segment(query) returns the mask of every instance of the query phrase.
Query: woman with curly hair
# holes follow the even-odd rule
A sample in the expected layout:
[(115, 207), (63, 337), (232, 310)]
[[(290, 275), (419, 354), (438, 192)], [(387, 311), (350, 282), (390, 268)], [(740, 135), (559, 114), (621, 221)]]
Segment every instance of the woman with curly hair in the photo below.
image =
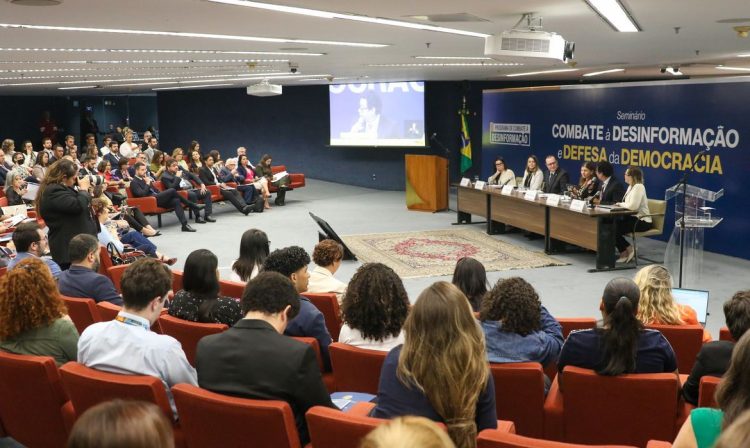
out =
[(0, 349), (7, 352), (25, 355), (48, 356), (53, 357), (58, 366), (77, 359), (77, 344), (79, 336), (75, 326), (67, 315), (67, 309), (60, 297), (56, 283), (44, 261), (35, 257), (29, 257), (20, 262), (0, 279)]
[(453, 273), (452, 283), (462, 291), (468, 299), (474, 312), (478, 312), (480, 308), (482, 299), (487, 292), (488, 286), (486, 271), (482, 263), (475, 259), (470, 257), (464, 257), (458, 260)]
[(482, 301), (480, 313), (481, 325), (485, 335), (489, 361), (497, 363), (530, 362), (538, 362), (544, 365), (556, 361), (564, 341), (561, 326), (542, 305), (537, 293), (531, 285), (520, 277), (499, 280)]
[[(663, 265), (648, 265), (637, 272), (634, 279), (639, 288), (641, 294), (638, 308), (637, 317), (644, 325), (699, 325), (696, 312), (692, 307), (676, 303), (672, 295), (672, 281), (670, 273)], [(703, 331), (703, 342), (709, 342), (713, 339), (707, 329)]]
[(352, 278), (343, 299), (342, 306), (343, 323), (338, 342), (366, 349), (388, 351), (404, 342), (402, 328), (407, 316), (410, 306), (407, 294), (400, 278), (392, 269), (380, 263), (367, 263), (360, 267)]
[(391, 418), (407, 415), (421, 416), (446, 424), (448, 434), (458, 448), (476, 447), (476, 439), (478, 431), (497, 427), (497, 419), (494, 384), (486, 358), (484, 337), (476, 321), (466, 298), (455, 286), (447, 282), (436, 282), (422, 292), (404, 324), (405, 338), (404, 344), (391, 350), (386, 358), (381, 371), (377, 405), (372, 414), (375, 418)]
[(308, 286), (308, 292), (315, 293), (335, 293), (340, 305), (347, 287), (347, 284), (335, 278), (334, 275), (340, 267), (344, 255), (343, 246), (334, 240), (326, 239), (317, 244), (314, 249), (312, 257), (316, 266), (310, 273), (310, 278)]

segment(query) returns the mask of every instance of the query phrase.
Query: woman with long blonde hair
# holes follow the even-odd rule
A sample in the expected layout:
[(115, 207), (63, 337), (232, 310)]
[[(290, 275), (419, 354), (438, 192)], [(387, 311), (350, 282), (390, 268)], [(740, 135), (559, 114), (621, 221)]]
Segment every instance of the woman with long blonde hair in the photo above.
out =
[(377, 406), (372, 413), (375, 418), (391, 418), (406, 415), (422, 416), (446, 424), (449, 435), (458, 448), (476, 447), (477, 431), (497, 427), (494, 386), (486, 357), (484, 336), (472, 313), (468, 300), (458, 288), (447, 282), (436, 282), (421, 293), (404, 323), (405, 343), (389, 352), (381, 371)]
[[(637, 272), (634, 279), (639, 288), (641, 294), (637, 314), (637, 318), (645, 325), (698, 325), (696, 310), (687, 305), (677, 304), (672, 295), (672, 281), (670, 273), (663, 265), (648, 265)], [(703, 342), (711, 342), (711, 336), (708, 331), (704, 330)]]

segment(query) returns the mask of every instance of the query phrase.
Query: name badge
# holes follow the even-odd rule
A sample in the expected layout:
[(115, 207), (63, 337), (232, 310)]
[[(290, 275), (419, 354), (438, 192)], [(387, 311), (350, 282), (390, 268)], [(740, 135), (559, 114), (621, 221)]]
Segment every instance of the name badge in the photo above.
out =
[(475, 189), (479, 190), (483, 190), (486, 184), (486, 182), (484, 181), (476, 181), (474, 187)]
[(460, 182), (460, 186), (464, 187), (468, 187), (470, 184), (470, 179), (468, 178), (463, 177)]
[(530, 201), (535, 201), (537, 196), (538, 192), (537, 190), (527, 190), (524, 195), (524, 199)]
[(583, 212), (586, 207), (586, 202), (582, 200), (574, 200), (576, 199), (572, 200), (570, 205), (570, 209), (576, 211)]
[(547, 197), (546, 201), (546, 205), (554, 206), (558, 206), (560, 204), (561, 196), (557, 194), (549, 194)]
[(511, 185), (506, 185), (502, 187), (501, 194), (504, 195), (511, 195), (513, 191), (514, 187)]

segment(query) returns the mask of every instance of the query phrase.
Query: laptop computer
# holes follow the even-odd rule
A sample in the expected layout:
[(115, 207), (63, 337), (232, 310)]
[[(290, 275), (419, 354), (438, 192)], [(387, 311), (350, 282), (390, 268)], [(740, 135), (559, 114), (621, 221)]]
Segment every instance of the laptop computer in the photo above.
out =
[(709, 291), (687, 289), (673, 288), (672, 290), (672, 294), (676, 302), (683, 305), (687, 305), (693, 308), (696, 312), (698, 321), (701, 325), (705, 325), (707, 319), (708, 311)]

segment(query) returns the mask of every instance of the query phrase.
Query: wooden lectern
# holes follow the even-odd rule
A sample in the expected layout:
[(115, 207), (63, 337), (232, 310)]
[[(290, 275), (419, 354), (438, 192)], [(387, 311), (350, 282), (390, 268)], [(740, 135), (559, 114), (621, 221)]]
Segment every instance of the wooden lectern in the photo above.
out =
[(405, 157), (406, 183), (406, 202), (408, 210), (416, 210), (433, 212), (448, 209), (448, 159), (432, 155), (406, 155)]

